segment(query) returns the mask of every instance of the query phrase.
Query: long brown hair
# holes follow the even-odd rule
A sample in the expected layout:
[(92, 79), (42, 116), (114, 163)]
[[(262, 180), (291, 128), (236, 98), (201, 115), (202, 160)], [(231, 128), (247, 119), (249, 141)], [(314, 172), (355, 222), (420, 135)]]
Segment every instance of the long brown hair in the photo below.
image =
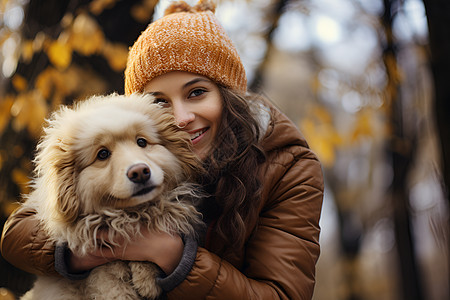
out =
[(259, 165), (265, 161), (265, 154), (258, 144), (261, 135), (260, 124), (252, 112), (250, 101), (255, 102), (259, 101), (256, 97), (249, 98), (222, 86), (218, 86), (223, 100), (223, 109), (222, 118), (211, 155), (204, 162), (206, 174), (203, 178), (204, 187), (213, 197), (205, 202), (206, 209), (211, 218), (216, 220), (216, 233), (230, 245), (236, 247), (243, 246), (246, 233), (246, 221), (250, 218), (252, 213), (257, 213), (260, 202), (261, 186), (258, 176)]

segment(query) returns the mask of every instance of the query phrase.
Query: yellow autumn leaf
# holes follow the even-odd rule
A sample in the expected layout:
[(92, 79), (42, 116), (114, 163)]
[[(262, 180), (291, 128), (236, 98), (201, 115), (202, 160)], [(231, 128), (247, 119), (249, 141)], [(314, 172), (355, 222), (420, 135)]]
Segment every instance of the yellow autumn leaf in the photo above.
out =
[(335, 149), (334, 145), (327, 140), (322, 138), (318, 138), (313, 140), (314, 145), (311, 145), (311, 147), (315, 153), (316, 153), (320, 160), (322, 164), (326, 167), (330, 167), (334, 164), (336, 156), (335, 155)]
[(103, 54), (107, 60), (110, 66), (114, 71), (119, 72), (123, 71), (125, 69), (128, 55), (128, 49), (125, 45), (119, 44), (105, 43), (103, 50)]
[(96, 21), (91, 17), (84, 12), (76, 17), (73, 23), (70, 38), (70, 42), (74, 50), (85, 56), (89, 56), (100, 52), (104, 44), (105, 39), (102, 31)]
[(36, 79), (35, 83), (35, 87), (41, 94), (47, 100), (50, 96), (51, 91), (52, 93), (53, 79), (53, 68), (49, 67), (48, 67), (39, 74)]
[(93, 71), (88, 69), (79, 67), (75, 65), (68, 69), (63, 78), (66, 82), (66, 86), (69, 90), (72, 89), (72, 93), (76, 94), (76, 99), (85, 98), (93, 94), (102, 94), (106, 92), (108, 88), (107, 82), (100, 76)]
[(76, 66), (73, 66), (68, 69), (60, 76), (61, 82), (58, 82), (58, 86), (61, 83), (64, 88), (64, 96), (75, 92), (79, 90), (80, 90), (80, 86), (85, 84), (86, 77), (79, 72), (80, 68)]
[(307, 140), (307, 141), (311, 148), (317, 155), (322, 163), (326, 167), (330, 167), (334, 164), (336, 157), (335, 150), (343, 143), (342, 139), (334, 127), (329, 123), (323, 123), (315, 119), (315, 121), (306, 117), (299, 125)]
[(59, 71), (55, 69), (50, 70), (50, 84), (52, 88), (52, 92), (51, 96), (45, 99), (50, 100), (50, 107), (52, 110), (56, 108), (63, 103), (66, 97), (71, 94), (78, 94), (83, 87), (88, 84), (86, 82), (88, 79), (79, 73), (76, 65), (72, 65), (63, 71)]
[(47, 50), (47, 54), (51, 63), (56, 67), (60, 69), (65, 69), (70, 65), (72, 58), (72, 50), (69, 44), (60, 42), (61, 41), (55, 41), (50, 44), (50, 45)]
[(89, 6), (90, 11), (96, 15), (98, 15), (102, 13), (104, 9), (112, 8), (115, 4), (118, 1), (116, 0), (92, 0)]
[(28, 40), (23, 43), (21, 51), (22, 59), (23, 59), (25, 63), (29, 63), (31, 60), (34, 54), (34, 52), (33, 41)]
[[(72, 67), (70, 67), (62, 71), (62, 70), (51, 69), (51, 74), (50, 81), (52, 88), (52, 99), (46, 98), (47, 100), (51, 100), (53, 106), (54, 99), (55, 97), (59, 97), (63, 98), (64, 97), (69, 93), (69, 89), (68, 88), (70, 84), (71, 83), (65, 80), (66, 78), (65, 74), (67, 74), (71, 68)], [(56, 101), (59, 102), (55, 105), (60, 105), (62, 99)]]
[(29, 120), (28, 125), (28, 130), (31, 135), (37, 139), (41, 136), (42, 132), (42, 127), (46, 117), (48, 113), (48, 108), (44, 98), (38, 93), (34, 93), (33, 101), (32, 106), (32, 115)]
[(17, 74), (15, 74), (12, 79), (12, 84), (16, 91), (20, 92), (24, 91), (27, 87), (28, 83), (26, 79), (22, 76)]
[(14, 131), (20, 131), (26, 128), (33, 137), (37, 138), (41, 135), (41, 131), (42, 125), (47, 114), (48, 110), (46, 103), (41, 94), (37, 91), (31, 91), (33, 92), (23, 93), (18, 95), (11, 109), (11, 114), (14, 118), (12, 123)]
[(305, 118), (300, 122), (299, 127), (301, 128), (302, 132), (306, 137), (307, 138), (313, 136), (315, 131), (315, 126), (314, 122), (310, 119), (309, 118)]
[(372, 137), (374, 134), (374, 130), (373, 126), (374, 126), (372, 119), (373, 117), (370, 111), (362, 111), (362, 112), (358, 114), (353, 131), (351, 136), (351, 140), (352, 142), (356, 142), (358, 140), (362, 137)]
[(67, 74), (73, 74), (72, 70), (73, 66), (63, 70), (58, 70), (52, 67), (48, 67), (39, 74), (36, 79), (35, 86), (36, 90), (39, 91), (43, 98), (48, 100), (52, 100), (52, 107), (61, 104), (63, 98), (75, 90), (73, 82), (76, 79), (71, 75)]

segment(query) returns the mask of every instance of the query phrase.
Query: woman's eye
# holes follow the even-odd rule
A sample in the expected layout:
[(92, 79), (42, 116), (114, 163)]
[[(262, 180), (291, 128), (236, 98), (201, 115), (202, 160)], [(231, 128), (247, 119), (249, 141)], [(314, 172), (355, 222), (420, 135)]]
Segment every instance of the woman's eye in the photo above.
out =
[(106, 160), (111, 154), (111, 152), (109, 150), (105, 149), (101, 149), (97, 154), (97, 158), (100, 160)]
[(196, 97), (200, 96), (206, 92), (204, 89), (197, 89), (193, 90), (190, 94), (189, 97)]
[(137, 145), (140, 147), (145, 148), (147, 145), (147, 141), (143, 138), (138, 138), (137, 141)]

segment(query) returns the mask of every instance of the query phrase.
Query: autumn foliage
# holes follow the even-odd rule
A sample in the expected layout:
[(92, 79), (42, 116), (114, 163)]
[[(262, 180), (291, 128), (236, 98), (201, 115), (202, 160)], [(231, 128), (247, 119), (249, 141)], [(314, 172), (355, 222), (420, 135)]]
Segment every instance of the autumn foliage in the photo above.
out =
[[(449, 161), (448, 157), (441, 158), (434, 120), (440, 114), (441, 128), (448, 134), (445, 117), (449, 110), (441, 109), (435, 116), (430, 71), (430, 49), (426, 37), (413, 36), (408, 40), (397, 38), (394, 24), (407, 26), (396, 18), (404, 16), (406, 3), (421, 4), (420, 0), (351, 1), (330, 1), (325, 5), (320, 1), (269, 0), (264, 7), (259, 0), (216, 1), (225, 5), (256, 3), (252, 12), (258, 15), (257, 26), (247, 23), (246, 32), (235, 23), (236, 36), (230, 33), (244, 59), (255, 64), (247, 68), (250, 89), (265, 93), (296, 123), (323, 164), (326, 184), (321, 257), (318, 266), (315, 299), (396, 299), (403, 292), (405, 299), (443, 299), (448, 290), (448, 249), (448, 214), (439, 163)], [(20, 195), (28, 192), (34, 149), (46, 117), (57, 107), (94, 94), (123, 93), (123, 73), (129, 48), (151, 20), (158, 0), (28, 0), (2, 0), (0, 4), (0, 74), (0, 225), (17, 206)], [(326, 51), (313, 43), (308, 49), (292, 51), (276, 47), (275, 36), (285, 15), (301, 15), (303, 21), (313, 16), (319, 6), (324, 14), (329, 13), (333, 5), (354, 12), (353, 18), (342, 20), (348, 37), (363, 40), (362, 44), (375, 43), (363, 62), (346, 57), (354, 67), (342, 70), (323, 58)], [(434, 71), (449, 71), (440, 61), (448, 57), (442, 45), (448, 45), (448, 26), (441, 26), (438, 17), (445, 11), (439, 1), (425, 0), (436, 16), (434, 29), (440, 32), (431, 48), (440, 55)], [(5, 281), (16, 294), (24, 292), (31, 282), (30, 277), (9, 265), (0, 256), (0, 288)], [(21, 26), (9, 26), (6, 17), (14, 12), (20, 17), (20, 9), (23, 13)], [(326, 50), (345, 55), (337, 44), (322, 45)], [(440, 76), (441, 88), (448, 89), (448, 76)], [(415, 253), (427, 241), (427, 252)], [(433, 293), (421, 295), (421, 284)], [(449, 103), (440, 91), (441, 105)], [(259, 58), (252, 57), (261, 49), (265, 49)], [(327, 205), (332, 206), (333, 212), (326, 215)], [(414, 235), (414, 225), (422, 231)], [(220, 14), (220, 4), (215, 14)], [(342, 44), (349, 42), (342, 37)]]

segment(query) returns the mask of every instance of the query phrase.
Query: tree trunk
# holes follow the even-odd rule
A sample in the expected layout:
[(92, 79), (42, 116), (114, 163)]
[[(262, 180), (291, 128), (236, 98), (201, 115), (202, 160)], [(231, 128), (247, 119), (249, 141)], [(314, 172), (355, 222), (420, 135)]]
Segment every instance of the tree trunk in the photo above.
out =
[(270, 24), (267, 29), (264, 35), (267, 47), (265, 54), (261, 62), (255, 71), (253, 81), (249, 85), (249, 90), (253, 92), (258, 92), (263, 84), (263, 76), (273, 45), (273, 35), (275, 30), (278, 26), (279, 20), (281, 16), (289, 4), (289, 0), (276, 0), (273, 5), (273, 9), (268, 12), (268, 19), (270, 20)]
[(437, 130), (440, 138), (442, 158), (442, 170), (445, 186), (446, 196), (450, 204), (450, 117), (450, 46), (450, 1), (446, 0), (424, 0), (429, 30), (429, 41), (431, 56), (430, 58), (431, 68), (434, 80), (435, 100), (435, 111), (437, 126)]
[[(430, 58), (431, 69), (434, 81), (434, 102), (437, 130), (439, 137), (441, 149), (442, 169), (444, 184), (443, 190), (449, 204), (450, 204), (450, 54), (450, 1), (446, 0), (423, 0), (426, 12), (429, 32)], [(450, 249), (450, 239), (447, 235), (448, 249)], [(447, 228), (450, 228), (450, 221)]]
[(384, 12), (381, 17), (384, 33), (385, 43), (383, 46), (383, 58), (388, 79), (386, 90), (386, 106), (392, 132), (389, 144), (389, 155), (392, 161), (393, 175), (391, 190), (393, 213), (394, 229), (398, 256), (402, 297), (406, 300), (420, 300), (424, 299), (420, 274), (417, 263), (412, 231), (407, 184), (407, 179), (414, 156), (415, 144), (417, 139), (416, 136), (407, 136), (404, 129), (403, 114), (403, 101), (400, 91), (400, 85), (401, 81), (399, 77), (397, 57), (397, 46), (393, 34), (393, 22), (395, 15), (395, 10), (401, 6), (400, 0), (384, 0)]

